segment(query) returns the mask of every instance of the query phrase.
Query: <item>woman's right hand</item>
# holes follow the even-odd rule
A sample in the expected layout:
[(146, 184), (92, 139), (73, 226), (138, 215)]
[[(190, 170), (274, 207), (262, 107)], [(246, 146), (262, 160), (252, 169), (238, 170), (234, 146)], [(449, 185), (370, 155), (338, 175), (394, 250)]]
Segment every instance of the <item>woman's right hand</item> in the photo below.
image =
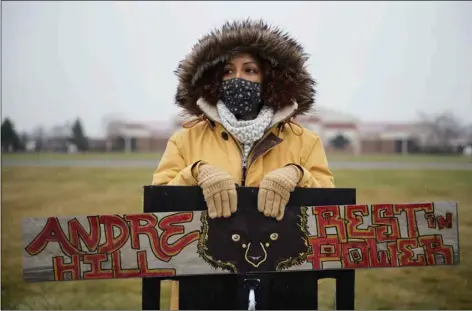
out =
[(237, 210), (237, 195), (235, 182), (229, 174), (206, 163), (202, 163), (198, 167), (197, 179), (198, 185), (202, 188), (204, 197), (208, 208), (208, 214), (211, 219), (223, 216), (226, 218), (228, 217)]

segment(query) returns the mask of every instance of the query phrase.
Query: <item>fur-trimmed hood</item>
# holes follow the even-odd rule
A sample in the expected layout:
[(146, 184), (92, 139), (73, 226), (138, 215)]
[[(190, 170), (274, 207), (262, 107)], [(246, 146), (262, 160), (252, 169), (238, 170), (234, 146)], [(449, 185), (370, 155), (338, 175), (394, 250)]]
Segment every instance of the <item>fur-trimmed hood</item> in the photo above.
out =
[(219, 99), (219, 88), (222, 75), (224, 62), (236, 54), (243, 52), (248, 52), (258, 57), (263, 61), (264, 79), (262, 86), (262, 98), (265, 104), (271, 106), (277, 111), (286, 109), (290, 107), (297, 107), (291, 115), (292, 117), (302, 114), (310, 110), (314, 104), (315, 88), (315, 82), (306, 68), (307, 55), (300, 44), (279, 29), (271, 27), (262, 21), (244, 21), (227, 22), (221, 29), (213, 30), (198, 41), (189, 55), (179, 63), (178, 68), (175, 72), (178, 77), (178, 85), (175, 97), (176, 104), (184, 109), (188, 114), (197, 116), (204, 113), (197, 103), (201, 98), (211, 106), (215, 106)]

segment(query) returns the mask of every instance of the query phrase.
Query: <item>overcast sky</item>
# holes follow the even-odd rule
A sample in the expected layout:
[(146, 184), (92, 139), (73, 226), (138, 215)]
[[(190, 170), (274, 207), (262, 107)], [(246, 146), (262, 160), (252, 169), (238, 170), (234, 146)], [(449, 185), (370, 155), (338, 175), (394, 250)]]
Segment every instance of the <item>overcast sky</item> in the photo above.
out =
[(418, 111), (439, 112), (449, 108), (465, 120), (472, 121), (472, 2), (248, 2), (93, 2), (10, 2), (2, 2), (2, 117), (11, 117), (19, 130), (30, 130), (38, 125), (49, 127), (78, 116), (83, 119), (86, 133), (90, 135), (103, 135), (102, 118), (109, 114), (118, 114), (130, 120), (165, 121), (179, 112), (173, 101), (176, 85), (175, 69), (178, 63), (204, 33), (230, 19), (243, 18), (261, 18), (286, 30), (301, 42), (311, 57), (309, 69), (318, 83), (317, 105), (352, 114), (366, 121), (410, 121), (416, 119)]

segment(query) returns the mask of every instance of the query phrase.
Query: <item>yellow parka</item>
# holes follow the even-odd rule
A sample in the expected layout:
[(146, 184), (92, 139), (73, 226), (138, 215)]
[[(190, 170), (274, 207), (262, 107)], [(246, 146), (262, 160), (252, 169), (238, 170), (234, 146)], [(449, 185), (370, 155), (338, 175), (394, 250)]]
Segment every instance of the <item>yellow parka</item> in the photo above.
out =
[[(222, 29), (213, 32), (205, 36), (195, 45), (191, 53), (180, 63), (176, 73), (179, 79), (175, 102), (190, 114), (198, 117), (176, 132), (169, 140), (152, 180), (152, 185), (198, 185), (192, 173), (192, 166), (199, 161), (204, 161), (229, 173), (238, 185), (257, 187), (266, 173), (289, 164), (297, 164), (303, 171), (303, 176), (298, 186), (311, 188), (334, 187), (334, 180), (329, 168), (322, 142), (317, 134), (292, 122), (293, 118), (308, 111), (314, 103), (314, 81), (305, 67), (307, 57), (298, 43), (287, 35), (260, 22), (243, 21), (225, 24)], [(264, 75), (262, 98), (265, 104), (275, 108), (275, 114), (271, 125), (263, 137), (253, 147), (249, 155), (247, 169), (243, 173), (242, 160), (242, 147), (231, 134), (221, 124), (216, 107), (219, 82), (215, 77), (221, 64), (235, 53), (240, 51), (252, 53), (264, 61), (266, 70)]]
[(316, 134), (297, 124), (292, 123), (287, 120), (291, 112), (295, 110), (295, 105), (276, 113), (272, 125), (260, 141), (255, 144), (248, 157), (248, 165), (244, 177), (242, 166), (242, 147), (236, 140), (221, 124), (215, 108), (200, 99), (199, 104), (206, 112), (207, 120), (198, 119), (187, 128), (181, 129), (171, 137), (157, 169), (154, 174), (152, 184), (157, 185), (198, 185), (191, 171), (192, 165), (201, 160), (221, 169), (230, 174), (238, 185), (251, 186), (257, 187), (266, 173), (291, 163), (299, 165), (304, 171), (303, 177), (298, 186), (310, 188), (325, 188), (334, 187), (333, 177), (329, 169), (322, 142)]

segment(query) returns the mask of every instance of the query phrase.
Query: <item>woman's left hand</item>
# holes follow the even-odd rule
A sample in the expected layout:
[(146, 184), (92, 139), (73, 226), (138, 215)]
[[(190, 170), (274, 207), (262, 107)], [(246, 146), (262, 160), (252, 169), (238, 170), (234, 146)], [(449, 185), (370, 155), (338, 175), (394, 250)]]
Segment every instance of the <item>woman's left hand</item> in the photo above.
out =
[(267, 174), (261, 182), (259, 187), (258, 198), (258, 210), (268, 217), (274, 217), (279, 221), (283, 219), (286, 203), (287, 205), (291, 192), (293, 191), (300, 180), (302, 175), (299, 168), (294, 165), (289, 165), (282, 168), (277, 169)]

